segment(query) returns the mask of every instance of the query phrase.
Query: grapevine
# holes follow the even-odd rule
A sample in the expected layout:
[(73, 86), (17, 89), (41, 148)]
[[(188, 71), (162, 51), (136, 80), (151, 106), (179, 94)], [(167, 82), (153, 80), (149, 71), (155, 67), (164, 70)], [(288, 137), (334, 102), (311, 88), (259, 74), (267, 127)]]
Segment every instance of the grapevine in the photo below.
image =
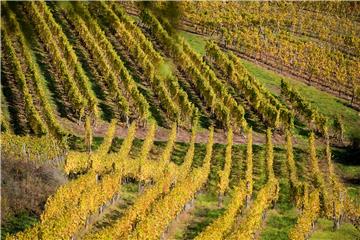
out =
[(231, 170), (232, 160), (232, 155), (231, 157), (232, 152), (232, 148), (233, 134), (231, 127), (228, 131), (227, 142), (226, 150), (225, 155), (225, 164), (224, 169), (219, 171), (220, 182), (219, 183), (219, 203), (221, 206), (223, 198), (223, 197), (225, 193), (229, 187), (229, 178)]
[(48, 131), (46, 124), (43, 121), (39, 113), (34, 105), (32, 96), (28, 87), (26, 79), (19, 60), (16, 55), (16, 53), (12, 43), (5, 28), (2, 28), (2, 33), (4, 45), (7, 50), (8, 54), (13, 66), (16, 80), (18, 81), (18, 85), (20, 88), (24, 99), (25, 105), (25, 110), (28, 115), (29, 126), (34, 133), (38, 135), (42, 135), (47, 133)]
[(51, 57), (51, 60), (61, 80), (64, 85), (64, 90), (72, 104), (72, 107), (75, 111), (78, 116), (81, 117), (83, 116), (88, 103), (81, 93), (73, 77), (65, 60), (62, 55), (60, 50), (46, 22), (46, 21), (39, 11), (37, 6), (35, 2), (25, 4), (25, 7), (29, 16), (35, 23), (34, 25), (38, 33), (39, 37), (43, 43), (46, 47), (47, 51)]
[[(147, 217), (139, 222), (137, 226), (128, 239), (158, 239), (165, 228), (171, 221), (182, 209), (187, 202), (194, 198), (196, 191), (198, 191), (207, 180), (210, 169), (210, 162), (212, 154), (213, 138), (213, 129), (211, 128), (208, 141), (206, 148), (206, 154), (204, 160), (203, 166), (192, 171), (192, 173), (182, 181), (177, 184), (174, 189), (171, 190), (169, 194), (155, 204)], [(156, 228), (152, 227), (156, 225)]]

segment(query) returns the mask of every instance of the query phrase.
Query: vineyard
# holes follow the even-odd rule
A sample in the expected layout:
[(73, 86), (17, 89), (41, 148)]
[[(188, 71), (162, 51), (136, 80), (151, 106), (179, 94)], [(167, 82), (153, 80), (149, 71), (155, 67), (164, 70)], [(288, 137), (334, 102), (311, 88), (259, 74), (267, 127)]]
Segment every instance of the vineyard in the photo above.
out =
[(360, 4), (356, 2), (120, 2), (7, 2), (1, 1), (1, 239), (11, 240), (106, 239), (191, 239), (202, 240), (239, 239), (288, 240), (317, 239), (360, 239)]

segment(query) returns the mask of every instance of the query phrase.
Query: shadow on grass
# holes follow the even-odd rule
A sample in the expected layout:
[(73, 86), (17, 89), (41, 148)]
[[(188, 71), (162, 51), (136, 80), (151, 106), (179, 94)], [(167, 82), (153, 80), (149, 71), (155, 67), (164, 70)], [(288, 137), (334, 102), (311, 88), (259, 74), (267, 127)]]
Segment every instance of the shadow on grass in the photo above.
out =
[(254, 118), (250, 112), (251, 111), (246, 111), (244, 118), (246, 119), (248, 126), (252, 128), (253, 131), (260, 133), (265, 133), (266, 131), (266, 126), (258, 119)]
[[(45, 81), (45, 83), (50, 91), (53, 100), (61, 117), (67, 118), (71, 120), (69, 111), (67, 111), (61, 95), (62, 91), (57, 86), (56, 80), (53, 78), (53, 74), (51, 74), (51, 69), (47, 64), (49, 56), (41, 45), (38, 41), (37, 36), (35, 36), (35, 32), (33, 28), (27, 18), (28, 17), (17, 17), (17, 21), (18, 20), (25, 37), (29, 44), (29, 47), (31, 47), (37, 62)], [(22, 16), (24, 15), (18, 4), (17, 7), (13, 9), (17, 16)]]
[[(9, 86), (10, 82), (9, 83), (7, 74), (4, 74), (3, 70), (4, 66), (4, 62), (2, 62), (1, 70), (2, 82), (1, 81), (2, 93), (3, 93), (8, 106), (8, 111), (9, 111), (11, 127), (13, 128), (15, 134), (22, 134), (24, 131), (23, 127), (18, 123), (20, 123), (19, 112), (19, 108), (18, 108), (16, 103), (17, 101), (14, 94)], [(5, 56), (2, 56), (2, 60), (3, 58)]]
[(181, 165), (183, 163), (184, 159), (185, 156), (187, 151), (188, 151), (189, 145), (190, 144), (186, 143), (180, 142), (182, 143), (176, 143), (172, 152), (171, 159), (171, 161), (178, 165)]
[(34, 215), (30, 213), (24, 212), (23, 213), (15, 215), (10, 217), (6, 222), (2, 221), (1, 226), (1, 239), (5, 239), (6, 234), (14, 234), (18, 232), (22, 231), (33, 226), (38, 222), (38, 218)]
[(339, 167), (342, 173), (342, 177), (345, 182), (350, 185), (354, 185), (358, 187), (360, 186), (360, 173), (359, 169), (360, 165), (360, 150), (355, 148), (347, 147), (343, 147), (345, 148), (334, 148), (332, 149), (333, 159), (335, 163), (339, 164)]
[[(84, 138), (80, 136), (70, 135), (69, 136), (67, 139), (67, 143), (70, 150), (78, 151), (82, 152), (87, 151), (87, 147), (86, 147)], [(92, 147), (91, 145), (91, 147), (92, 151), (96, 151), (99, 147), (103, 141), (104, 138), (102, 137), (93, 137)]]
[(206, 149), (206, 145), (202, 143), (196, 143), (195, 146), (195, 152), (192, 164), (192, 168), (197, 168), (202, 166), (205, 155)]
[[(140, 87), (138, 84), (138, 88), (140, 92), (146, 99), (150, 106), (150, 111), (152, 116), (156, 121), (159, 126), (164, 127), (168, 127), (166, 121), (162, 115), (158, 106), (156, 106), (154, 99), (155, 97), (150, 90), (142, 86)], [(136, 77), (133, 78), (136, 79)]]
[(109, 121), (115, 117), (112, 107), (106, 104), (106, 100), (107, 96), (102, 90), (100, 85), (95, 77), (95, 73), (92, 71), (96, 71), (95, 69), (90, 67), (90, 61), (92, 61), (89, 56), (86, 55), (89, 53), (84, 53), (80, 48), (79, 44), (80, 44), (76, 34), (75, 35), (71, 33), (70, 24), (60, 16), (61, 12), (57, 5), (57, 3), (53, 3), (49, 2), (48, 4), (57, 23), (59, 23), (64, 33), (71, 44), (77, 56), (86, 75), (90, 79), (91, 88), (94, 92), (96, 96), (101, 102), (99, 103), (99, 107), (102, 113), (101, 115), (104, 120)]
[(337, 163), (350, 166), (360, 166), (360, 149), (354, 149), (350, 147), (345, 147), (341, 148), (337, 147), (332, 149), (333, 160)]

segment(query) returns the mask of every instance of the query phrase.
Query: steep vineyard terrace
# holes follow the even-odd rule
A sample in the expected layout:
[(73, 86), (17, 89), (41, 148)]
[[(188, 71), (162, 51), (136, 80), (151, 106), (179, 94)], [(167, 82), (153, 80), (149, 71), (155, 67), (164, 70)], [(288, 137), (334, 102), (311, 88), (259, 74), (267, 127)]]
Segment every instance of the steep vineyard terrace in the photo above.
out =
[[(1, 2), (1, 132), (2, 176), (2, 239), (56, 240), (65, 239), (299, 239), (319, 238), (334, 239), (360, 238), (359, 186), (358, 181), (359, 167), (355, 160), (359, 154), (360, 118), (355, 108), (359, 106), (359, 16), (351, 7), (359, 8), (358, 3), (334, 3), (326, 7), (322, 3), (184, 2), (135, 3), (131, 2)], [(264, 65), (277, 71), (265, 70)]]

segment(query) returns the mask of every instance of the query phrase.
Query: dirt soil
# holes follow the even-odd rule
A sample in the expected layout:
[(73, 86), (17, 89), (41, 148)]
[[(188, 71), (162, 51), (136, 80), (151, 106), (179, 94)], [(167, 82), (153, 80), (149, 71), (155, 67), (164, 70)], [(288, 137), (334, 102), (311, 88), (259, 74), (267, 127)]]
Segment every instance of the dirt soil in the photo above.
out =
[[(83, 136), (84, 134), (84, 125), (80, 125), (63, 118), (59, 120), (65, 128), (70, 132), (76, 135)], [(109, 124), (110, 123), (105, 122), (101, 122), (96, 125), (93, 129), (94, 137), (102, 137), (106, 134)], [(157, 127), (155, 139), (157, 141), (167, 141), (168, 137), (170, 133), (170, 129), (165, 128), (161, 127)], [(187, 130), (182, 128), (178, 128), (176, 142), (190, 142), (191, 133)], [(227, 139), (226, 132), (222, 129), (215, 129), (214, 136), (214, 143), (225, 144), (227, 143)], [(206, 143), (208, 139), (209, 130), (203, 129), (197, 133), (196, 142), (199, 143)], [(266, 140), (266, 137), (264, 133), (253, 132), (253, 144), (264, 144)], [(245, 134), (235, 133), (233, 139), (233, 144), (243, 144), (247, 143), (247, 138)], [(127, 126), (118, 125), (116, 131), (115, 136), (121, 138), (126, 137), (127, 133)], [(145, 139), (147, 131), (147, 127), (138, 126), (136, 136), (139, 139)], [(284, 138), (282, 135), (275, 133), (273, 136), (273, 144), (285, 144)], [(295, 140), (294, 144), (296, 144), (296, 138)]]

